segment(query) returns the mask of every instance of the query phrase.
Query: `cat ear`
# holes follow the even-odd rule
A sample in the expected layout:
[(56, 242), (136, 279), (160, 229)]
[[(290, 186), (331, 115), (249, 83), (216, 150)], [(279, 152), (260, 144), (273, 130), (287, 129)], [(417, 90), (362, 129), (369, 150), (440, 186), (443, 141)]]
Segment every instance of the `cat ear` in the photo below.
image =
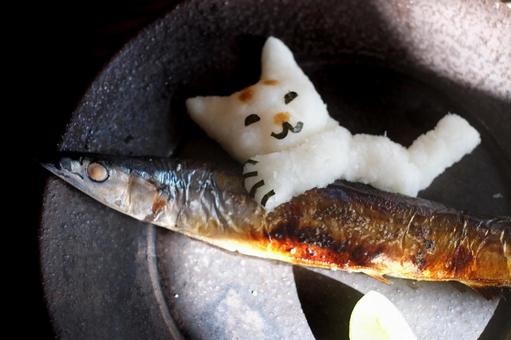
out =
[(220, 121), (223, 121), (230, 106), (229, 101), (229, 97), (214, 96), (198, 97), (190, 98), (186, 100), (187, 111), (191, 117), (200, 127), (208, 132), (208, 134), (213, 133), (212, 130), (218, 129), (218, 125)]
[(290, 79), (294, 78), (303, 79), (303, 78), (308, 79), (296, 62), (290, 49), (280, 40), (274, 37), (269, 37), (266, 41), (263, 47), (261, 62), (262, 64), (262, 70), (261, 79), (280, 79), (285, 78)]

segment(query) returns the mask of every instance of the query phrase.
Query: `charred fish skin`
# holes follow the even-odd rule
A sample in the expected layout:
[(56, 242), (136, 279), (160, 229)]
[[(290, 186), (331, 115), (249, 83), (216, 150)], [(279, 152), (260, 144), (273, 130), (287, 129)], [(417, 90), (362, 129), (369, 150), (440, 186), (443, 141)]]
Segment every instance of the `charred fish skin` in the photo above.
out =
[(271, 230), (268, 236), (271, 241), (272, 251), (287, 254), (293, 263), (364, 272), (372, 276), (386, 275), (419, 280), (442, 281), (459, 281), (471, 286), (511, 286), (511, 253), (509, 247), (511, 243), (511, 217), (483, 219), (465, 215), (436, 203), (373, 190), (339, 182), (324, 189), (314, 189), (277, 208), (274, 214), (269, 215)]
[(125, 159), (98, 155), (72, 154), (61, 157), (58, 161), (43, 165), (49, 170), (80, 190), (102, 203), (134, 218), (167, 228), (231, 251), (302, 265), (361, 272), (380, 278), (384, 275), (419, 280), (446, 281), (459, 281), (471, 286), (511, 286), (511, 217), (489, 219), (469, 216), (437, 203), (374, 190), (368, 187), (341, 182), (337, 182), (325, 188), (311, 190), (278, 207), (268, 214), (245, 192), (239, 171), (224, 171), (207, 164), (173, 159), (139, 158)]

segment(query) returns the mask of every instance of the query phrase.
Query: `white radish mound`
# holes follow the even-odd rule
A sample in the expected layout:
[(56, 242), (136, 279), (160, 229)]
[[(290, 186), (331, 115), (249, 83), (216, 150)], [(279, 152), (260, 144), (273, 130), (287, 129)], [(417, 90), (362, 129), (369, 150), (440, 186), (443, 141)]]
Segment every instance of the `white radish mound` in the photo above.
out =
[(371, 185), (382, 190), (400, 193), (412, 196), (416, 196), (419, 190), (420, 175), (420, 171), (414, 164), (410, 162), (408, 150), (401, 145), (392, 141), (388, 137), (363, 134), (358, 134), (353, 136), (351, 142), (349, 166), (341, 178), (354, 182), (359, 182)]
[(290, 200), (295, 196), (315, 187), (321, 188), (326, 186), (342, 176), (348, 166), (351, 135), (347, 129), (338, 126), (308, 138), (301, 145), (279, 152), (255, 156), (250, 159), (257, 160), (257, 164), (246, 164), (243, 173), (257, 171), (258, 177), (250, 177), (245, 180), (245, 187), (249, 193), (254, 185), (263, 178), (265, 184), (255, 192), (255, 200), (260, 203), (265, 194), (272, 190), (276, 193), (265, 204), (266, 211), (270, 211), (275, 207)]
[(418, 137), (408, 149), (411, 161), (421, 170), (421, 182), (418, 190), (426, 189), (435, 178), (443, 172), (447, 168), (460, 160), (465, 155), (470, 153), (481, 141), (478, 131), (473, 128), (466, 120), (459, 116), (451, 113), (446, 115), (439, 121), (434, 129)]
[[(270, 211), (275, 207), (312, 188), (325, 186), (339, 179), (368, 184), (383, 190), (413, 196), (430, 185), (434, 178), (475, 148), (480, 142), (479, 133), (458, 115), (449, 114), (440, 120), (434, 129), (417, 138), (408, 149), (386, 137), (363, 134), (353, 135), (330, 117), (325, 104), (311, 82), (296, 62), (290, 49), (277, 38), (269, 37), (263, 48), (261, 62), (261, 77), (259, 82), (229, 96), (214, 96), (190, 98), (185, 102), (191, 118), (225, 149), (233, 157), (242, 163), (251, 158), (259, 163), (244, 165), (245, 185), (248, 192), (253, 192), (257, 201)], [(284, 122), (294, 127), (300, 122), (299, 132), (284, 130)], [(249, 115), (256, 116), (256, 120), (251, 122), (246, 120)], [(285, 98), (294, 92), (292, 100)]]
[(439, 121), (435, 129), (419, 137), (408, 149), (384, 136), (378, 136), (363, 134), (351, 135), (347, 129), (337, 126), (307, 138), (298, 146), (283, 151), (251, 157), (259, 163), (245, 165), (244, 172), (257, 171), (258, 176), (245, 179), (245, 186), (248, 192), (259, 180), (264, 179), (264, 185), (256, 191), (255, 198), (259, 203), (267, 193), (273, 190), (275, 194), (267, 200), (265, 207), (269, 212), (275, 207), (290, 200), (294, 196), (301, 194), (310, 189), (324, 187), (338, 179), (364, 183), (382, 190), (413, 196), (430, 185), (434, 178), (441, 174), (445, 169), (461, 159), (466, 154), (471, 152), (481, 141), (478, 132), (459, 116), (454, 114), (448, 114)]

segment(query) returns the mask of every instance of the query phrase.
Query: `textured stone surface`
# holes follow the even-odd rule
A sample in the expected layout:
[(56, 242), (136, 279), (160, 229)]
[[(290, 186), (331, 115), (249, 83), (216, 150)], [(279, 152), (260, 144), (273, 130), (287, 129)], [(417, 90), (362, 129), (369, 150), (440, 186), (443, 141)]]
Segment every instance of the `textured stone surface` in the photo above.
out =
[(172, 314), (187, 337), (198, 339), (214, 338), (219, 339), (272, 339), (313, 338), (301, 309), (296, 290), (291, 266), (228, 253), (222, 250), (171, 232), (159, 231), (157, 244), (160, 272), (165, 293), (169, 297)]
[(390, 279), (393, 284), (387, 285), (360, 274), (353, 274), (318, 270), (319, 272), (349, 285), (365, 293), (371, 290), (375, 290), (387, 296), (398, 308), (402, 312), (418, 339), (477, 339), (492, 315), (499, 299), (487, 300), (469, 288), (455, 283), (433, 283), (409, 281), (397, 279)]
[[(511, 127), (510, 68), (511, 10), (491, 2), (368, 1), (361, 5), (359, 1), (246, 1), (188, 1), (142, 32), (139, 37), (127, 45), (94, 82), (70, 121), (61, 143), (61, 149), (105, 153), (167, 156), (174, 150), (182, 156), (207, 158), (223, 162), (229, 158), (191, 123), (184, 113), (184, 99), (192, 95), (229, 93), (258, 79), (260, 49), (265, 38), (273, 33), (290, 46), (328, 104), (330, 112), (354, 132), (384, 133), (405, 144), (430, 127), (449, 110), (465, 116), (482, 134), (483, 144), (470, 156), (441, 176), (422, 196), (477, 213), (511, 214)], [(194, 338), (313, 338), (300, 306), (290, 266), (234, 255), (175, 234), (160, 230), (111, 211), (53, 178), (48, 184), (42, 219), (41, 248), (46, 295), (57, 332), (64, 338), (86, 339), (170, 338), (174, 318), (184, 335)], [(326, 273), (363, 291), (377, 287), (401, 308), (417, 334), (426, 338), (475, 338), (481, 332), (496, 306), (497, 300), (486, 301), (469, 290), (450, 284), (428, 283), (414, 284), (400, 280), (388, 287), (364, 276), (341, 273)]]

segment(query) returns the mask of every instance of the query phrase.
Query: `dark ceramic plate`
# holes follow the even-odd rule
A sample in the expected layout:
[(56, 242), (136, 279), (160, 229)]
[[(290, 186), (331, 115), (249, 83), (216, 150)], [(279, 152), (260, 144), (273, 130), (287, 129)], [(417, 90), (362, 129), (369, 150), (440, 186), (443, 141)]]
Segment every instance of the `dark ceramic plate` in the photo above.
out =
[[(511, 215), (511, 12), (507, 7), (488, 2), (369, 1), (246, 1), (189, 1), (146, 29), (123, 49), (99, 75), (72, 116), (61, 142), (60, 149), (115, 154), (193, 157), (227, 163), (233, 161), (185, 116), (184, 98), (202, 94), (228, 94), (258, 80), (261, 45), (269, 35), (276, 35), (288, 44), (326, 102), (332, 115), (353, 132), (385, 133), (400, 143), (409, 144), (417, 135), (429, 129), (447, 112), (460, 113), (482, 133), (482, 145), (439, 178), (421, 196), (478, 214)], [(291, 266), (231, 254), (165, 230), (155, 228), (110, 210), (52, 177), (46, 190), (42, 220), (41, 251), (46, 298), (58, 336), (73, 339), (155, 339), (184, 336), (192, 338), (324, 338), (343, 338), (346, 333), (324, 312), (352, 299), (324, 277), (292, 270)], [(494, 312), (497, 300), (488, 302), (457, 284), (417, 283), (397, 279), (389, 289), (362, 275), (323, 272), (338, 281), (345, 281), (361, 290), (384, 289), (417, 328), (417, 334), (448, 338), (477, 338)], [(502, 301), (481, 338), (504, 338), (510, 335), (509, 305)]]

